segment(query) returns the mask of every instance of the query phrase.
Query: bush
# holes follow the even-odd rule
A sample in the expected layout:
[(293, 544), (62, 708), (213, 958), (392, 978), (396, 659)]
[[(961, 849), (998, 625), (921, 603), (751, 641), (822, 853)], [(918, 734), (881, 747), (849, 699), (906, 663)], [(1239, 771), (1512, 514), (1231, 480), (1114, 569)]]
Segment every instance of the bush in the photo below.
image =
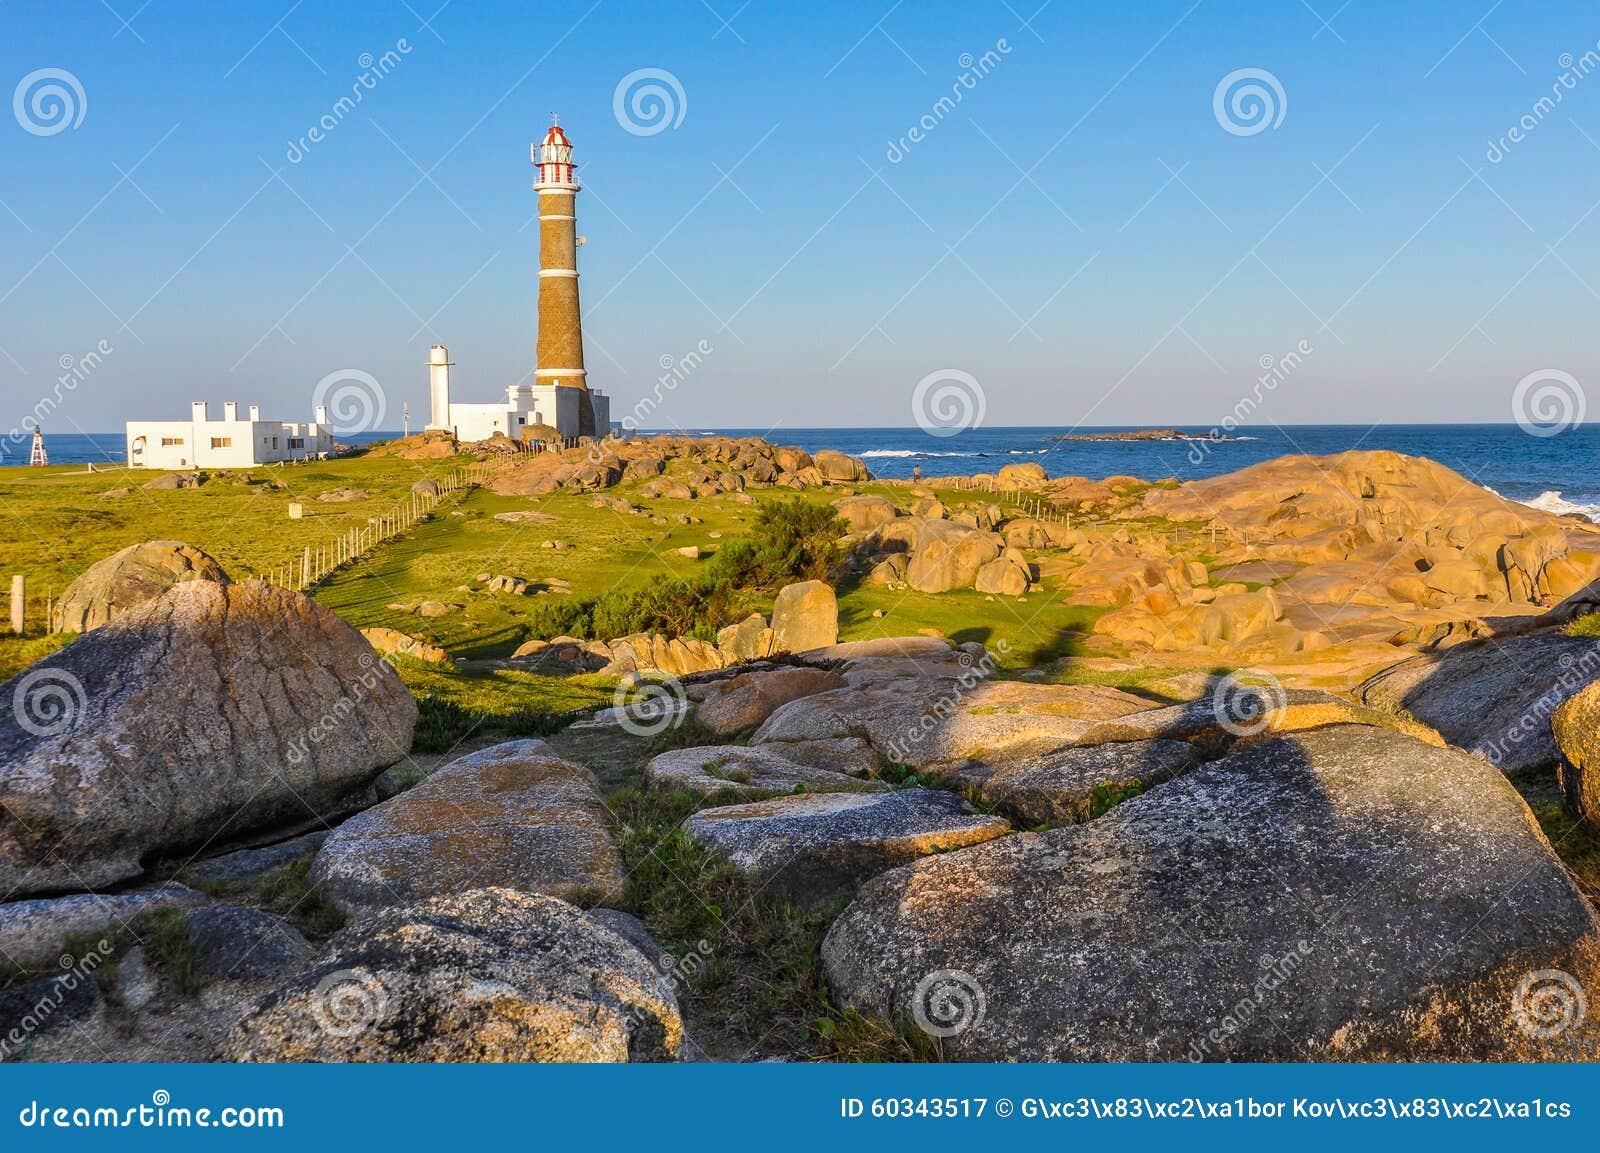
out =
[(529, 618), (530, 635), (542, 639), (568, 634), (589, 639), (608, 639), (638, 633), (655, 633), (713, 641), (718, 630), (762, 608), (769, 596), (786, 583), (826, 578), (838, 560), (837, 536), (846, 528), (831, 508), (798, 499), (762, 502), (750, 533), (723, 546), (698, 573), (686, 579), (663, 574), (631, 590), (614, 590), (595, 600), (540, 605)]

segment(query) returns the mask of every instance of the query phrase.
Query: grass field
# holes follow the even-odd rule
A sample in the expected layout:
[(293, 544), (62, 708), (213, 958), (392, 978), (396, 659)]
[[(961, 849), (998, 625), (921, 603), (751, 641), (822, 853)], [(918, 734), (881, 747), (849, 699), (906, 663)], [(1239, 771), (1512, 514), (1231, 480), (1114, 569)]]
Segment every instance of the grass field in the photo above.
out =
[[(756, 508), (729, 495), (690, 500), (640, 500), (636, 481), (607, 491), (646, 508), (645, 516), (592, 507), (583, 495), (504, 496), (479, 488), (447, 501), (430, 519), (327, 577), (312, 594), (357, 627), (386, 626), (426, 639), (467, 660), (505, 656), (534, 635), (526, 618), (546, 596), (590, 598), (664, 574), (686, 576), (720, 545), (746, 530)], [(407, 461), (389, 457), (354, 457), (215, 475), (198, 490), (152, 491), (142, 487), (154, 474), (121, 470), (85, 474), (79, 466), (0, 469), (0, 577), (22, 572), (28, 580), (30, 632), (42, 631), (46, 597), (56, 595), (89, 565), (130, 544), (153, 539), (177, 539), (209, 551), (235, 579), (273, 572), (296, 559), (307, 544), (323, 543), (406, 500), (416, 480), (441, 477), (470, 460)], [(999, 653), (1000, 667), (1023, 668), (1074, 654), (1099, 612), (1053, 596), (1048, 585), (1025, 598), (993, 598), (969, 591), (934, 595), (849, 583), (841, 590), (840, 623), (842, 639), (936, 632), (955, 641), (979, 641)], [(0, 643), (0, 674), (10, 675), (54, 646), (48, 637)], [(520, 576), (542, 596), (487, 592), (476, 579), (479, 574)], [(753, 490), (757, 499), (800, 499), (823, 503), (837, 499), (840, 490)], [(366, 498), (332, 504), (316, 498), (335, 488), (361, 489)], [(425, 599), (454, 605), (443, 617), (423, 617), (414, 610)], [(905, 490), (867, 484), (856, 489), (906, 501)], [(548, 521), (497, 520), (495, 514), (533, 511)], [(972, 493), (937, 492), (952, 508), (972, 499)], [(681, 557), (678, 548), (699, 547), (702, 560)], [(302, 503), (303, 519), (289, 519), (290, 501)]]

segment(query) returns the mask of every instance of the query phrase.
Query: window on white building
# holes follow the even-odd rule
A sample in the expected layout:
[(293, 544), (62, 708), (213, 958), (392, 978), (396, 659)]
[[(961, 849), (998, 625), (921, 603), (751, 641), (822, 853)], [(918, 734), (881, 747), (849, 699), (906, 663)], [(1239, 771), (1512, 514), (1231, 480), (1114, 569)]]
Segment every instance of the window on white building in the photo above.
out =
[(210, 441), (210, 447), (213, 449), (230, 448), (232, 445), (232, 437), (212, 437)]
[(289, 438), (287, 447), (290, 449), (298, 449), (304, 447), (304, 438)]
[(185, 443), (184, 438), (178, 437), (163, 437), (161, 442), (163, 446), (181, 446)]

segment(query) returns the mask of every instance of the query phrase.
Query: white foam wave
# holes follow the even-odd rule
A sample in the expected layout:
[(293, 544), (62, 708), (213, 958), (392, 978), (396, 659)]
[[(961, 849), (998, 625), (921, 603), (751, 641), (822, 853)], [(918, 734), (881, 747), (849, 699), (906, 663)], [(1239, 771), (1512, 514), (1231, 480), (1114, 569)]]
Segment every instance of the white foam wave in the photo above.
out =
[(898, 458), (921, 457), (978, 457), (986, 455), (982, 453), (960, 452), (943, 452), (912, 450), (874, 449), (856, 454), (863, 458)]
[(1560, 491), (1549, 490), (1532, 499), (1518, 501), (1526, 506), (1558, 515), (1581, 514), (1600, 521), (1600, 502), (1584, 502), (1567, 500)]

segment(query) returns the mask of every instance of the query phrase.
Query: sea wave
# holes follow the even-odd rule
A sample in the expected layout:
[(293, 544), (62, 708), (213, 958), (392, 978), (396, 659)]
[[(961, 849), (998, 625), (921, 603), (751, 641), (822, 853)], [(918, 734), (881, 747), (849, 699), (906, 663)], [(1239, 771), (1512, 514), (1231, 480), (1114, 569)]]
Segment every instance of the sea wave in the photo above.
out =
[(1566, 499), (1561, 491), (1547, 490), (1534, 498), (1518, 501), (1526, 506), (1559, 515), (1582, 514), (1596, 520), (1600, 520), (1600, 501), (1575, 501)]
[(863, 458), (899, 458), (922, 457), (983, 457), (989, 454), (980, 452), (943, 452), (916, 450), (892, 449), (872, 449), (856, 454)]

